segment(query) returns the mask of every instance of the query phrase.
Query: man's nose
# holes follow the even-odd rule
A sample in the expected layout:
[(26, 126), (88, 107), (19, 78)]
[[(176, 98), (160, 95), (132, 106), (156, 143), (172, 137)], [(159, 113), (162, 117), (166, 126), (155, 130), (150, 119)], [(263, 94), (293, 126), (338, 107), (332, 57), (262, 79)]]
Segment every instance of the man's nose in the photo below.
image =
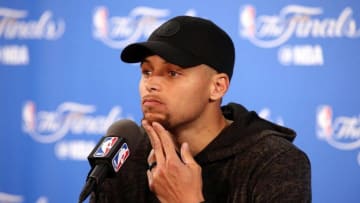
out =
[(161, 89), (161, 78), (158, 76), (153, 76), (147, 80), (145, 86), (147, 91), (151, 92), (154, 91), (160, 91)]

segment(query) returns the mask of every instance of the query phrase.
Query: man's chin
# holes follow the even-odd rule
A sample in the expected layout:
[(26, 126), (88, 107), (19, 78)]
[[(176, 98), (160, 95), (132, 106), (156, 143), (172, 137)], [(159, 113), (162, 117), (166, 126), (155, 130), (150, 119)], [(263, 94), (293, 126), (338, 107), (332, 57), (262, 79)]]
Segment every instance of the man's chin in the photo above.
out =
[(156, 122), (160, 123), (162, 126), (166, 128), (169, 127), (169, 122), (167, 118), (165, 118), (165, 116), (156, 115), (152, 114), (145, 114), (143, 118), (143, 120), (147, 120), (149, 123)]

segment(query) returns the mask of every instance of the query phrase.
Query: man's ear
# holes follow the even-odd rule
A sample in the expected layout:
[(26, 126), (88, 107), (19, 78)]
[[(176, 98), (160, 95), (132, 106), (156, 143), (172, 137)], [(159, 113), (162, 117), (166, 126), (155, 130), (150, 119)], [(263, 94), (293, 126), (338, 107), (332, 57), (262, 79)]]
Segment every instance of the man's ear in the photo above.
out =
[(212, 78), (212, 82), (210, 86), (210, 100), (213, 101), (221, 99), (225, 94), (227, 91), (229, 87), (229, 83), (230, 83), (228, 75), (224, 73), (217, 73), (219, 74), (215, 74)]

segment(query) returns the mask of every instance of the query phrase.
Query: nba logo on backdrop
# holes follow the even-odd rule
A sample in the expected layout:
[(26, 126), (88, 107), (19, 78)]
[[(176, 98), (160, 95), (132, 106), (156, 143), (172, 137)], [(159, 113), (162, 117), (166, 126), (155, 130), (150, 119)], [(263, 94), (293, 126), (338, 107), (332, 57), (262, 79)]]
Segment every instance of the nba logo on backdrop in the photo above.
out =
[(95, 36), (101, 38), (107, 37), (108, 33), (108, 11), (106, 7), (97, 7), (95, 11), (93, 17), (94, 35)]
[(318, 107), (317, 114), (317, 134), (319, 138), (326, 139), (327, 137), (331, 137), (333, 132), (332, 125), (332, 109), (329, 105), (326, 105)]
[(27, 132), (32, 132), (36, 130), (36, 107), (34, 103), (30, 101), (26, 102), (23, 108), (22, 114), (23, 120), (23, 130)]
[(248, 38), (250, 38), (254, 37), (256, 30), (256, 22), (255, 24), (256, 18), (256, 11), (254, 7), (250, 5), (247, 5), (243, 7), (242, 8), (239, 15), (240, 23), (240, 27), (242, 27), (242, 29), (240, 32), (241, 36)]

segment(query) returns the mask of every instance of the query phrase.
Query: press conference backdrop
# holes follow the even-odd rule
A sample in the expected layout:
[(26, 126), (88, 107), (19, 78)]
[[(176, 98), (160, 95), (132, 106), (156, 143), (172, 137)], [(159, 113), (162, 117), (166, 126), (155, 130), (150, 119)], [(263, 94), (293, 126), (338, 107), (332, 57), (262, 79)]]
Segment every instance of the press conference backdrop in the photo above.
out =
[(145, 40), (158, 25), (176, 15), (193, 15), (211, 19), (230, 34), (236, 47), (236, 67), (229, 91), (223, 103), (234, 101), (242, 104), (269, 120), (295, 129), (298, 133), (295, 143), (309, 155), (312, 165), (312, 180), (313, 202), (360, 202), (360, 79), (360, 2), (355, 0), (343, 0), (323, 1), (318, 0), (248, 1), (163, 1), (78, 0), (74, 1), (46, 0), (41, 1), (1, 0), (0, 7), (0, 202), (15, 203), (51, 203), (76, 202), (90, 167), (86, 159), (87, 155), (103, 135), (110, 124), (119, 119), (129, 118), (139, 123), (141, 114), (138, 90), (138, 81), (140, 77), (139, 65), (124, 64), (119, 59), (119, 53), (129, 43)]

